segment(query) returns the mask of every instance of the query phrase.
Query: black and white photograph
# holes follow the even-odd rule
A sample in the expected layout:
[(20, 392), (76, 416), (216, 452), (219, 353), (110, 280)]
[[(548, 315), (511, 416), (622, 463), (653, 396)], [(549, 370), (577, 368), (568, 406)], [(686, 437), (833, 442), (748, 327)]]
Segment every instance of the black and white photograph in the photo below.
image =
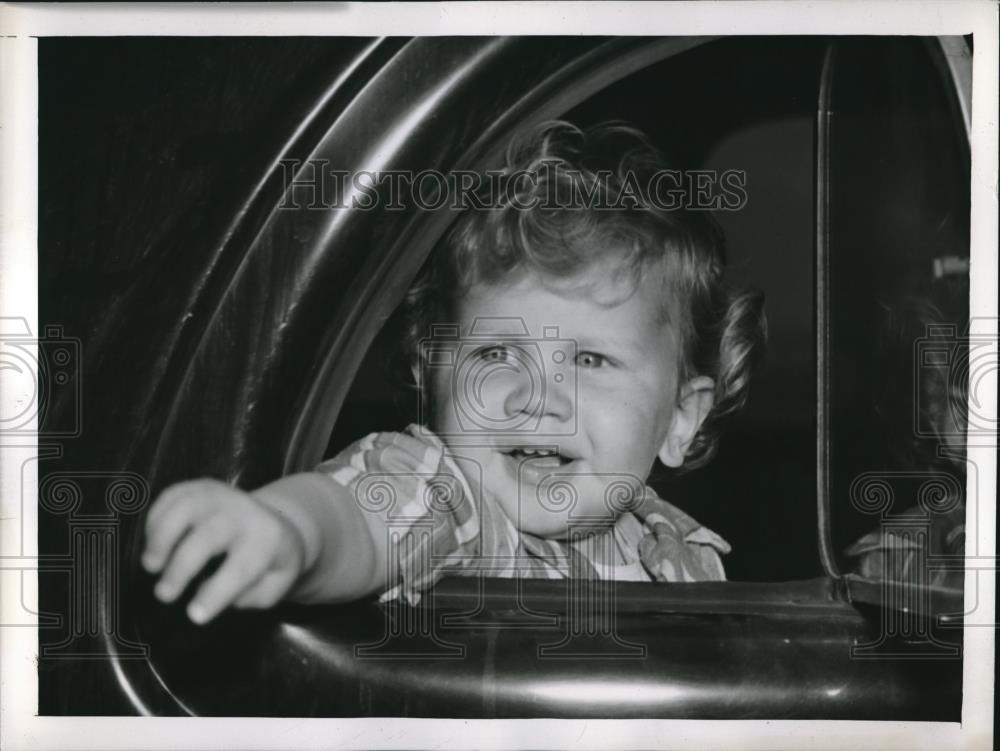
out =
[(10, 748), (992, 748), (998, 347), (997, 342), (997, 5), (976, 1), (948, 3), (800, 3), (316, 3), (297, 6), (3, 6), (0, 292), (4, 746)]

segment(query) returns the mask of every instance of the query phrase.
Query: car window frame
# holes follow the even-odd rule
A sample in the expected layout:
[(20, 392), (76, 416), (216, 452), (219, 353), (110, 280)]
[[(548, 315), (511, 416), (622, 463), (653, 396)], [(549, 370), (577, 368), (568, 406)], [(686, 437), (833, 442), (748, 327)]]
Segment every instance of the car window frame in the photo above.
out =
[[(885, 606), (887, 586), (893, 588), (899, 602), (920, 603), (931, 613), (939, 615), (945, 620), (952, 620), (964, 610), (962, 593), (931, 586), (927, 597), (918, 596), (914, 587), (903, 582), (872, 581), (854, 573), (841, 571), (834, 548), (832, 527), (833, 511), (832, 497), (831, 362), (832, 355), (830, 324), (832, 318), (830, 284), (830, 229), (831, 123), (835, 109), (832, 97), (839, 41), (834, 37), (828, 42), (822, 66), (818, 91), (815, 158), (815, 279), (817, 431), (816, 442), (818, 543), (821, 563), (828, 576), (843, 581), (850, 601)], [(956, 37), (925, 37), (926, 49), (940, 76), (956, 122), (961, 124), (965, 148), (971, 149), (972, 56), (965, 39)]]

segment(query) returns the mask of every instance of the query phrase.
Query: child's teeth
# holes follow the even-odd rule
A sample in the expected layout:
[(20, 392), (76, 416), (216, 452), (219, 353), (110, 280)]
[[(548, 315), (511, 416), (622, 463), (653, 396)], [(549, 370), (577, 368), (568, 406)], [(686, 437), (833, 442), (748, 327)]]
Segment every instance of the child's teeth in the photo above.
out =
[(560, 463), (570, 461), (560, 456), (557, 450), (553, 449), (537, 448), (528, 447), (524, 446), (513, 449), (509, 452), (513, 456), (520, 456), (538, 458), (553, 459)]

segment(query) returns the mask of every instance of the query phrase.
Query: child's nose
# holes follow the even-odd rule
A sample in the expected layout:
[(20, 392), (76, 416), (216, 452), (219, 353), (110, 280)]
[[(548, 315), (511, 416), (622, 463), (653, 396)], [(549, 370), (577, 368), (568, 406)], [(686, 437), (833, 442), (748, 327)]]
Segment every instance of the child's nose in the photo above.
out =
[(551, 377), (541, 379), (528, 377), (526, 374), (513, 384), (504, 401), (505, 412), (508, 419), (513, 419), (519, 416), (529, 416), (533, 418), (551, 418), (562, 421), (567, 420), (571, 417), (574, 406), (571, 390), (565, 379), (555, 379)]

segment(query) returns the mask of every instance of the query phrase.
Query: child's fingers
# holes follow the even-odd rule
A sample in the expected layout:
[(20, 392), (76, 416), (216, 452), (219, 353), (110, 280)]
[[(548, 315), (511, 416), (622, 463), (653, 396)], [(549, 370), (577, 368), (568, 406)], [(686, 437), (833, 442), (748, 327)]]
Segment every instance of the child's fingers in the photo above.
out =
[(216, 573), (202, 585), (186, 610), (190, 619), (196, 623), (204, 623), (210, 620), (232, 603), (261, 577), (267, 566), (267, 561), (262, 559), (258, 552), (246, 545), (231, 551)]
[(166, 602), (172, 602), (185, 588), (190, 581), (208, 562), (212, 557), (226, 550), (233, 534), (231, 528), (221, 521), (211, 520), (197, 528), (181, 541), (172, 555), (154, 591), (157, 597)]
[[(142, 565), (151, 573), (156, 573), (162, 569), (170, 554), (180, 539), (205, 512), (204, 504), (199, 505), (189, 496), (176, 494), (170, 497), (161, 498), (154, 507), (146, 521), (146, 543), (142, 558)], [(160, 512), (154, 516), (152, 511)]]
[(147, 524), (157, 524), (160, 517), (172, 510), (177, 504), (185, 504), (195, 501), (198, 497), (210, 492), (216, 481), (204, 479), (198, 479), (173, 484), (162, 491), (151, 507), (147, 516)]
[(147, 524), (151, 523), (155, 523), (156, 519), (164, 514), (169, 507), (186, 494), (185, 489), (189, 483), (179, 483), (170, 486), (162, 490), (154, 501), (146, 517)]

